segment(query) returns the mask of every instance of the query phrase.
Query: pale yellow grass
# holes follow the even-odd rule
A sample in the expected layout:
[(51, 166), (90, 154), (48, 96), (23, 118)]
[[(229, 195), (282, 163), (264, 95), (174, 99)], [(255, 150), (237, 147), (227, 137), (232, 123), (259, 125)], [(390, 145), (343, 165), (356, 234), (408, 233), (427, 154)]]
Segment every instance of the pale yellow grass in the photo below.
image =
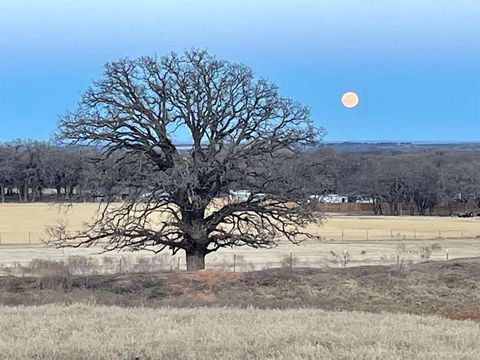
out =
[[(279, 266), (292, 254), (296, 266), (341, 266), (340, 258), (346, 250), (349, 258), (348, 266), (356, 265), (385, 264), (396, 263), (398, 254), (400, 261), (415, 261), (426, 260), (421, 257), (420, 248), (437, 244), (442, 249), (432, 252), (429, 258), (435, 260), (446, 259), (446, 248), (450, 259), (466, 257), (480, 256), (480, 239), (476, 238), (480, 233), (480, 218), (434, 217), (409, 217), (341, 216), (342, 215), (328, 215), (322, 225), (309, 228), (310, 232), (323, 236), (323, 241), (307, 242), (297, 246), (285, 242), (273, 250), (257, 250), (246, 248), (224, 249), (207, 257), (207, 268), (221, 268), (233, 270), (233, 256), (237, 256), (236, 270), (260, 269)], [(69, 256), (76, 255), (89, 256), (100, 253), (102, 248), (74, 249), (59, 250), (42, 246), (35, 246), (44, 235), (45, 226), (56, 224), (58, 220), (62, 220), (72, 229), (78, 229), (95, 214), (98, 204), (76, 204), (71, 207), (43, 204), (0, 204), (0, 240), (3, 245), (0, 254), (0, 265), (28, 262), (36, 258), (55, 260), (64, 260)], [(165, 268), (185, 267), (184, 255), (180, 252), (178, 257), (165, 256)], [(124, 254), (108, 254), (118, 262)], [(148, 252), (129, 256), (150, 256)], [(25, 246), (30, 242), (33, 246)]]
[(200, 309), (158, 309), (103, 307), (90, 305), (75, 305), (71, 306), (50, 305), (38, 307), (0, 307), (0, 358), (5, 360), (44, 359), (143, 359), (199, 359), (243, 360), (248, 359), (384, 359), (478, 359), (480, 355), (480, 327), (479, 323), (454, 321), (433, 317), (419, 317), (410, 315), (376, 314), (349, 312), (327, 312), (319, 310), (265, 310), (220, 308)]
[[(321, 226), (309, 226), (308, 231), (313, 234), (321, 236), (326, 240), (386, 240), (452, 238), (472, 238), (480, 236), (480, 218), (434, 217), (404, 216), (400, 217), (380, 216), (345, 216), (329, 214)], [(65, 223), (69, 229), (80, 229), (83, 223), (93, 217), (99, 205), (89, 203), (64, 206), (42, 204), (0, 204), (0, 232), (3, 244), (10, 243), (39, 243), (41, 239), (45, 237), (46, 226), (56, 225), (60, 220)]]

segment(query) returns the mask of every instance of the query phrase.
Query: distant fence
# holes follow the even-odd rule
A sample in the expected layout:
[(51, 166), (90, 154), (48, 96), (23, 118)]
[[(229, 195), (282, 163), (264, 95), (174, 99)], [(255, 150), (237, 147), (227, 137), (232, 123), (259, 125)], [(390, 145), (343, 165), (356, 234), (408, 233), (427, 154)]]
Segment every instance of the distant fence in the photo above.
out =
[[(403, 240), (424, 240), (474, 238), (480, 238), (480, 229), (474, 229), (470, 228), (464, 229), (438, 229), (432, 228), (427, 230), (414, 228), (406, 229), (390, 228), (392, 229), (336, 229), (318, 227), (310, 229), (310, 233), (324, 241), (358, 241)], [(0, 232), (0, 245), (38, 245), (43, 244), (47, 237), (45, 233), (41, 232), (32, 232), (26, 231), (24, 232)], [(318, 242), (318, 240), (308, 240), (307, 243), (311, 241)], [(282, 243), (289, 242), (285, 239)]]
[(32, 232), (26, 231), (24, 232), (0, 232), (0, 245), (35, 245), (42, 244), (45, 237), (45, 233), (41, 232)]
[[(366, 213), (373, 214), (373, 204), (355, 203), (340, 203), (336, 204), (330, 203), (318, 203), (318, 209), (324, 212), (341, 213)], [(452, 203), (442, 203), (435, 206), (432, 212), (432, 215), (442, 215), (446, 216), (458, 213), (471, 212), (480, 213), (480, 209), (476, 204), (470, 203), (465, 204), (454, 202)], [(415, 207), (407, 203), (401, 203), (397, 205), (400, 215), (412, 215), (417, 214)], [(388, 203), (381, 203), (382, 215), (391, 215), (390, 207)], [(426, 213), (428, 216), (429, 212), (427, 209)]]
[(418, 229), (414, 228), (406, 229), (393, 228), (389, 229), (331, 229), (318, 227), (317, 230), (313, 230), (312, 234), (319, 237), (323, 240), (332, 241), (353, 241), (398, 240), (424, 240), (447, 239), (476, 238), (480, 238), (480, 229), (474, 229), (470, 228), (464, 229), (441, 229), (433, 227), (429, 229)]
[[(283, 251), (267, 255), (263, 253), (226, 251), (209, 255), (206, 259), (206, 269), (240, 272), (244, 272), (277, 268), (342, 268), (358, 266), (379, 265), (397, 265), (402, 266), (429, 260), (439, 261), (456, 259), (465, 257), (465, 253), (459, 248), (450, 249), (441, 247), (438, 243), (429, 245), (399, 246), (379, 251), (367, 248), (363, 249), (354, 246), (347, 249), (338, 248), (320, 251), (310, 254), (300, 253), (296, 251)], [(0, 276), (4, 274), (29, 274), (40, 275), (44, 273), (50, 274), (54, 271), (67, 271), (71, 274), (88, 274), (144, 272), (187, 270), (185, 258), (182, 254), (172, 255), (168, 254), (150, 255), (119, 254), (107, 255), (71, 255), (67, 253), (61, 256), (48, 256), (39, 254), (35, 257), (18, 261), (0, 261)], [(478, 251), (469, 252), (468, 257), (479, 255)], [(63, 266), (52, 266), (54, 262)]]

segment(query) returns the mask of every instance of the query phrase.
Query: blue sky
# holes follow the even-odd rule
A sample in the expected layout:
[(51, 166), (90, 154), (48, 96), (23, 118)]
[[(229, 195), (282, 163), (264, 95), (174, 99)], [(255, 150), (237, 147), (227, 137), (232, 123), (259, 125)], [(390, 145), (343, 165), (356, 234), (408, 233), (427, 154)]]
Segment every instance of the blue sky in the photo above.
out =
[[(38, 1), (0, 0), (0, 142), (17, 138), (47, 139), (54, 130), (59, 116), (69, 109), (73, 110), (81, 94), (91, 81), (100, 78), (104, 62), (127, 56), (160, 55), (193, 47), (206, 48), (219, 57), (248, 64), (260, 77), (265, 77), (279, 85), (282, 93), (310, 106), (315, 123), (326, 128), (326, 141), (396, 140), (411, 141), (480, 141), (480, 2), (471, 0), (456, 1), (432, 0), (351, 0), (243, 1), (223, 0), (207, 1), (179, 0), (175, 1), (47, 0)], [(356, 91), (360, 97), (360, 105), (353, 109), (345, 109), (340, 102), (341, 94), (347, 91)]]

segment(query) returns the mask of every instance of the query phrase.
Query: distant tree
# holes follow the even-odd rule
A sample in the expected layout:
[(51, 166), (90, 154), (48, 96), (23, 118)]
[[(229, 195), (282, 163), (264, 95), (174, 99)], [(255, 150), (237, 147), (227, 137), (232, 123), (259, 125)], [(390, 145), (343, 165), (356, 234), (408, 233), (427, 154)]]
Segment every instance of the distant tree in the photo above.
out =
[(14, 154), (15, 156), (15, 150), (10, 146), (4, 145), (0, 145), (0, 200), (2, 203), (5, 202), (6, 191), (8, 186), (12, 184), (14, 173), (15, 159)]
[(339, 192), (346, 194), (354, 198), (358, 196), (369, 198), (371, 199), (372, 212), (376, 215), (383, 215), (382, 202), (386, 201), (388, 194), (383, 176), (383, 170), (379, 163), (379, 156), (371, 154), (337, 154), (337, 158), (345, 164), (339, 172), (343, 175), (339, 181)]
[[(109, 201), (91, 224), (81, 232), (71, 233), (61, 226), (51, 229), (52, 240), (59, 246), (89, 246), (106, 240), (105, 250), (127, 249), (132, 250), (149, 249), (157, 253), (165, 249), (185, 251), (188, 270), (204, 269), (206, 255), (221, 248), (234, 246), (271, 247), (282, 237), (296, 243), (307, 235), (303, 229), (305, 224), (317, 221), (317, 217), (308, 207), (306, 191), (301, 180), (306, 167), (296, 166), (293, 172), (287, 169), (289, 163), (294, 164), (297, 150), (317, 142), (320, 132), (313, 127), (308, 108), (279, 94), (276, 86), (265, 80), (255, 80), (252, 71), (245, 66), (220, 60), (201, 50), (192, 50), (180, 55), (172, 54), (160, 59), (145, 57), (134, 60), (126, 59), (106, 64), (104, 77), (85, 92), (77, 110), (64, 116), (59, 123), (59, 138), (71, 144), (95, 144), (103, 149), (104, 161), (115, 158), (108, 173), (111, 188), (124, 189), (128, 196), (123, 203), (112, 205)], [(247, 199), (220, 203), (215, 199), (239, 182), (251, 192)], [(192, 143), (191, 148), (183, 150), (174, 144), (174, 134), (188, 137)]]
[(79, 187), (86, 175), (84, 171), (87, 165), (85, 161), (86, 151), (75, 147), (67, 148), (54, 146), (50, 146), (45, 155), (45, 163), (49, 186), (56, 189), (58, 199), (67, 198), (73, 198), (75, 189)]
[(451, 162), (442, 169), (440, 177), (443, 199), (450, 200), (460, 201), (466, 204), (469, 202), (474, 202), (480, 209), (480, 159), (472, 157), (472, 160), (468, 161), (459, 161)]
[(414, 162), (418, 165), (412, 169), (408, 180), (412, 194), (412, 198), (417, 210), (420, 215), (425, 215), (427, 210), (431, 216), (434, 208), (440, 200), (440, 196), (439, 172), (438, 168), (427, 159), (422, 161), (422, 159), (418, 159)]

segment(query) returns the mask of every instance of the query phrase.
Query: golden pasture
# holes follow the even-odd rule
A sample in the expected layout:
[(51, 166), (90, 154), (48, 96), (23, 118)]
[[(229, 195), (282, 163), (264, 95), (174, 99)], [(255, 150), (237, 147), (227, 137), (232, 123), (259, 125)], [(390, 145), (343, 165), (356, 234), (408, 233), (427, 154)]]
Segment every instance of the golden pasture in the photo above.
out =
[[(427, 258), (437, 260), (446, 258), (448, 248), (449, 258), (480, 256), (480, 218), (436, 217), (426, 217), (350, 216), (334, 214), (327, 214), (322, 224), (308, 227), (311, 233), (322, 237), (321, 241), (310, 241), (297, 245), (282, 243), (274, 249), (258, 250), (247, 248), (223, 249), (207, 256), (207, 267), (232, 268), (235, 255), (237, 269), (251, 269), (280, 266), (291, 255), (296, 266), (340, 266), (340, 258), (347, 251), (349, 260), (348, 266), (355, 265), (396, 263), (398, 255), (403, 260), (416, 261), (425, 260), (420, 248), (435, 245), (435, 249)], [(45, 237), (46, 226), (62, 221), (71, 229), (78, 229), (95, 214), (99, 204), (76, 204), (71, 207), (45, 204), (0, 204), (0, 239), (2, 246), (0, 253), (0, 264), (15, 262), (26, 262), (36, 258), (60, 259), (73, 255), (89, 256), (101, 252), (100, 248), (58, 250), (41, 246), (41, 239)], [(179, 253), (175, 258), (165, 254), (165, 263), (172, 267), (184, 267), (183, 253)], [(103, 256), (123, 257), (125, 253), (116, 253)], [(138, 253), (130, 256), (150, 256), (150, 253)]]
[[(480, 235), (480, 218), (436, 217), (404, 216), (400, 217), (382, 216), (352, 216), (333, 214), (326, 214), (322, 224), (308, 226), (308, 232), (320, 236), (325, 240), (344, 241), (361, 240), (412, 240), (444, 238), (474, 238)], [(54, 225), (61, 221), (71, 229), (80, 229), (83, 223), (93, 217), (99, 208), (99, 204), (85, 203), (71, 206), (48, 204), (6, 204), (0, 205), (0, 233), (2, 237), (2, 244), (21, 243), (28, 243), (29, 232), (31, 244), (39, 243), (41, 238), (45, 238), (45, 230), (47, 226)]]

